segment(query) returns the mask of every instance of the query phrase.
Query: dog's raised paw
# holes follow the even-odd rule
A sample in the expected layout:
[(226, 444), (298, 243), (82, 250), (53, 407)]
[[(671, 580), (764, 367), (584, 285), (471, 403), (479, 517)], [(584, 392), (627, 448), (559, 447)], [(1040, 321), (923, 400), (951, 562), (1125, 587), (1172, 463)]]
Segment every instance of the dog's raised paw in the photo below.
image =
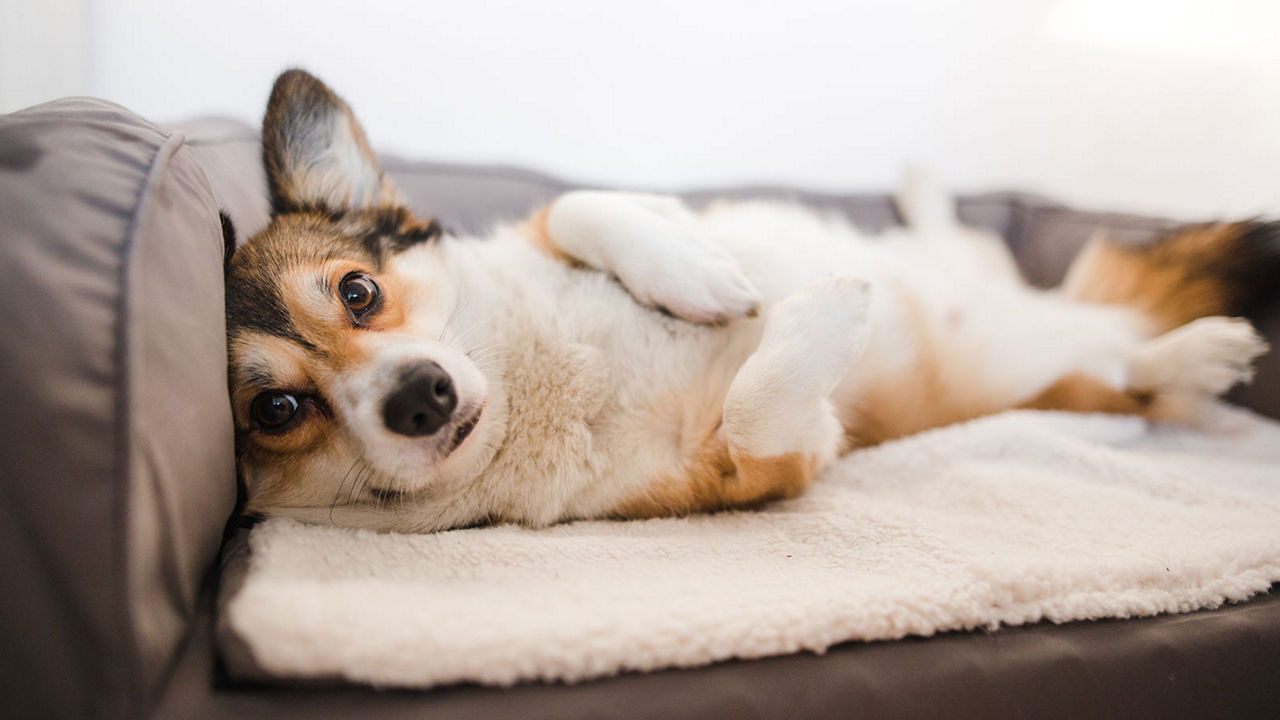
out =
[(824, 384), (834, 384), (865, 349), (870, 333), (870, 318), (871, 286), (865, 279), (847, 276), (831, 276), (812, 281), (775, 305), (770, 310), (761, 344), (762, 351), (770, 353), (795, 353), (794, 361), (805, 373), (820, 377)]
[(660, 308), (683, 320), (703, 324), (722, 324), (739, 317), (753, 317), (758, 314), (761, 301), (760, 293), (741, 270), (736, 260), (720, 247), (689, 232), (676, 231), (662, 247), (663, 251), (619, 265), (617, 275), (634, 298), (647, 305)]

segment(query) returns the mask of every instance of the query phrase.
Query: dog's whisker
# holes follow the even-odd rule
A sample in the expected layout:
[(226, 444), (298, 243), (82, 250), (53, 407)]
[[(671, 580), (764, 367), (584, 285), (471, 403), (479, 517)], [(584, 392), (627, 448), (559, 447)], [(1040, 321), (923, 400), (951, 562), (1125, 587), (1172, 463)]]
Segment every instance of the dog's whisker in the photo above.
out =
[(451, 310), (441, 330), (438, 341), (442, 343), (446, 343), (447, 334), (455, 330), (454, 323), (462, 311), (469, 305), (472, 295), (465, 293), (461, 293), (460, 297)]
[(345, 486), (348, 479), (361, 461), (357, 458), (347, 470), (335, 493), (332, 501), (329, 506), (329, 520), (331, 524), (334, 523), (334, 513), (341, 497), (342, 491)]
[(468, 357), (477, 364), (485, 364), (504, 361), (509, 359), (512, 355), (512, 350), (505, 348), (491, 348), (473, 352), (468, 352)]
[(355, 504), (357, 498), (363, 495), (372, 471), (372, 469), (365, 461), (361, 460), (361, 469), (357, 476), (356, 481), (352, 485), (351, 490), (348, 494), (347, 499), (347, 504)]
[(483, 330), (489, 321), (479, 323), (473, 324), (450, 336), (450, 344), (463, 347), (467, 347), (473, 337), (482, 330)]

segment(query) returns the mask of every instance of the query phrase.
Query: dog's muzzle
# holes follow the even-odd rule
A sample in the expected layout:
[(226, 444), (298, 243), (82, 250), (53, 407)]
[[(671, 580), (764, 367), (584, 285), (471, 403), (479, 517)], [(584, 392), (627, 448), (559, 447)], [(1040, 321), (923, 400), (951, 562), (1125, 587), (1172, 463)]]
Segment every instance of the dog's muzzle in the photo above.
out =
[(448, 423), (450, 417), (457, 404), (457, 394), (449, 374), (438, 364), (432, 361), (425, 361), (401, 370), (400, 383), (387, 397), (383, 406), (384, 425), (392, 432), (409, 437), (419, 437), (432, 434)]

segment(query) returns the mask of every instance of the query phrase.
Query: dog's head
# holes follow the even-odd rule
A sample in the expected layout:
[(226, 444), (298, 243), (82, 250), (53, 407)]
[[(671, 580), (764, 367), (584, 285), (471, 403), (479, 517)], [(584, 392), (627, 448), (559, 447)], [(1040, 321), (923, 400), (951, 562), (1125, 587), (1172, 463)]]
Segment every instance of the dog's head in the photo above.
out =
[(473, 474), (489, 459), (499, 432), (486, 409), (492, 382), (471, 355), (482, 339), (470, 328), (456, 326), (462, 291), (449, 275), (439, 225), (413, 217), (382, 172), (360, 126), (346, 104), (317, 79), (296, 69), (280, 75), (271, 94), (263, 126), (263, 152), (273, 210), (271, 223), (230, 257), (227, 273), (227, 316), (231, 388), (239, 461), (248, 492), (247, 510), (261, 515), (285, 514), (311, 520), (361, 524), (360, 513), (384, 506), (392, 499), (423, 490), (443, 477)]

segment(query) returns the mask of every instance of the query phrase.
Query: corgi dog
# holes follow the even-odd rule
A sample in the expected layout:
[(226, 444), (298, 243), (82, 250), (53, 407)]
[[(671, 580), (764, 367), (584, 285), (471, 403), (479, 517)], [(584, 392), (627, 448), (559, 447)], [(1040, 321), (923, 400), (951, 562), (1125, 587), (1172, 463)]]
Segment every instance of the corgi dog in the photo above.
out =
[(833, 459), (853, 449), (1012, 408), (1129, 414), (1162, 421), (1193, 421), (1198, 406), (1246, 379), (1266, 344), (1248, 321), (1236, 317), (1275, 295), (1280, 277), (1280, 223), (1247, 222), (1191, 226), (1147, 247), (1127, 247), (1096, 239), (1078, 257), (1062, 287), (1048, 292), (1024, 284), (1000, 238), (958, 224), (951, 200), (924, 176), (910, 179), (897, 201), (908, 227), (868, 238), (842, 220), (774, 202), (719, 202), (697, 212), (675, 197), (611, 191), (570, 191), (521, 223), (497, 229), (487, 237), (457, 237), (410, 211), (382, 171), (351, 109), (318, 79), (294, 69), (277, 78), (263, 125), (263, 151), (273, 212), (271, 223), (228, 258), (226, 287), (230, 385), (248, 513), (388, 531), (423, 532), (501, 522), (538, 526), (584, 518), (642, 518), (750, 507), (800, 494)]

